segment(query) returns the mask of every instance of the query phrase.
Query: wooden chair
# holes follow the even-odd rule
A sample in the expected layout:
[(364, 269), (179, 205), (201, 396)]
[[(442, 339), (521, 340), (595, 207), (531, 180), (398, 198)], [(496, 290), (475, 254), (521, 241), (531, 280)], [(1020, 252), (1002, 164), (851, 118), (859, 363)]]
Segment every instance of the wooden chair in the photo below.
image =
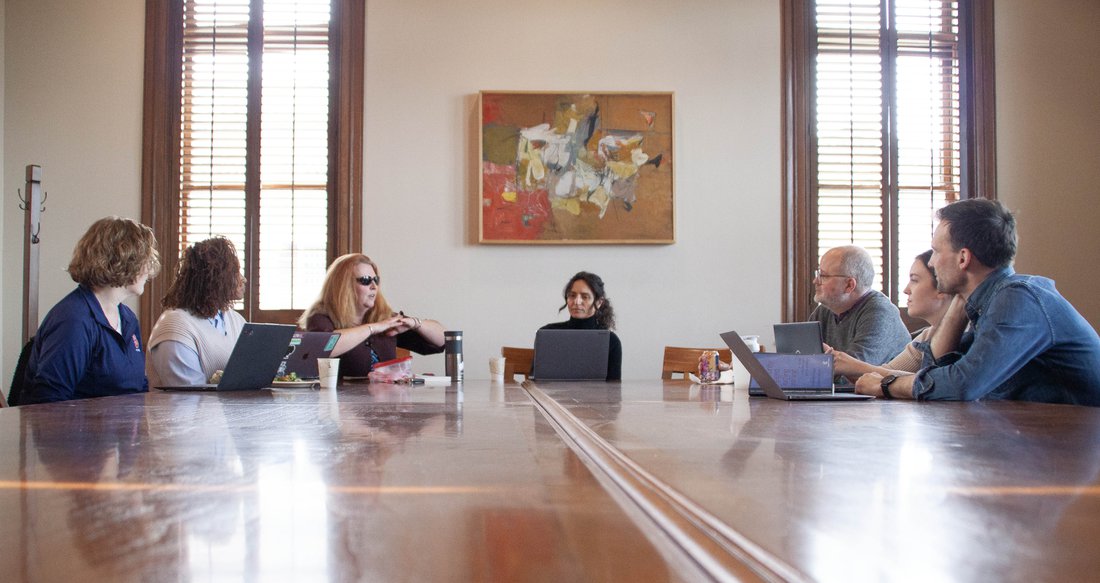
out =
[(504, 376), (506, 382), (514, 381), (516, 374), (523, 375), (525, 379), (529, 377), (532, 369), (534, 352), (534, 348), (501, 347), (501, 354), (505, 359), (505, 367)]
[(683, 378), (687, 378), (687, 373), (696, 373), (698, 369), (698, 364), (701, 353), (705, 350), (718, 350), (720, 360), (728, 364), (732, 361), (732, 352), (727, 348), (690, 348), (665, 346), (664, 351), (664, 356), (662, 368), (662, 379), (671, 380), (676, 372), (681, 374)]

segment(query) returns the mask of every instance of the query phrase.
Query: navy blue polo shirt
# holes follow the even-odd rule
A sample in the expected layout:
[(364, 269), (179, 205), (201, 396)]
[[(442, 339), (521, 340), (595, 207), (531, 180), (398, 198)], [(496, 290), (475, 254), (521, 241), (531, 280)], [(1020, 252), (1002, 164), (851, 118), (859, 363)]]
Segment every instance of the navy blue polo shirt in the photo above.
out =
[(148, 391), (145, 373), (145, 361), (138, 319), (129, 307), (120, 303), (121, 334), (110, 326), (94, 294), (84, 286), (79, 286), (49, 311), (38, 330), (27, 367), (24, 402), (29, 404), (144, 392)]

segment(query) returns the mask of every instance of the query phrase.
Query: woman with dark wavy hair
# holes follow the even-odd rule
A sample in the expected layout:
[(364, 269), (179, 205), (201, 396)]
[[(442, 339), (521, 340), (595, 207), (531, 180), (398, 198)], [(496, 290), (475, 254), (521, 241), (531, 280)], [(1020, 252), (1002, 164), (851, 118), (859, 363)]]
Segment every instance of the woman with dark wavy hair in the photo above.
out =
[(113, 395), (146, 392), (145, 357), (138, 318), (123, 301), (142, 295), (147, 280), (159, 273), (160, 265), (155, 238), (150, 228), (132, 220), (118, 217), (108, 217), (96, 221), (76, 244), (67, 272), (79, 286), (54, 306), (43, 320), (34, 340), (24, 378), (23, 404), (39, 403)]
[[(611, 301), (607, 296), (603, 279), (593, 273), (582, 271), (574, 275), (567, 283), (563, 291), (563, 295), (565, 302), (558, 312), (567, 308), (571, 318), (567, 321), (544, 325), (541, 329), (602, 329), (613, 330), (615, 326), (615, 316)], [(622, 348), (620, 338), (612, 331), (610, 339), (607, 380), (621, 380)]]
[(244, 282), (235, 248), (232, 242), (223, 237), (214, 237), (190, 245), (182, 255), (176, 276), (162, 301), (165, 310), (154, 326), (149, 339), (148, 377), (153, 386), (183, 386), (206, 383), (216, 371), (223, 370), (246, 320), (232, 308), (232, 304), (243, 296)]

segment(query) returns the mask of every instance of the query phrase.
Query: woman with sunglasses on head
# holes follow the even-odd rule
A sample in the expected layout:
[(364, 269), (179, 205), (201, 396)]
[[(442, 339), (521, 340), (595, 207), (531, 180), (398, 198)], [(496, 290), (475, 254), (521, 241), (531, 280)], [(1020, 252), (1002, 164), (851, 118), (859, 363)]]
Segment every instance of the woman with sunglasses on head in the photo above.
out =
[(45, 317), (34, 340), (25, 374), (21, 404), (39, 403), (146, 392), (145, 357), (138, 318), (123, 301), (141, 296), (147, 281), (159, 272), (160, 262), (152, 229), (127, 218), (108, 217), (96, 221), (81, 238), (74, 249), (67, 272), (79, 286), (54, 306)]
[(328, 270), (318, 300), (300, 317), (299, 326), (309, 331), (337, 332), (341, 335), (331, 355), (341, 359), (340, 376), (366, 376), (377, 362), (383, 362), (395, 358), (397, 346), (422, 354), (432, 354), (442, 352), (444, 348), (443, 326), (437, 321), (394, 313), (380, 291), (380, 277), (377, 265), (366, 255), (355, 253), (342, 256), (335, 260)]
[(149, 355), (147, 371), (152, 386), (180, 386), (200, 384), (210, 381), (216, 371), (224, 369), (245, 323), (244, 317), (232, 309), (232, 304), (243, 297), (244, 282), (234, 244), (224, 237), (215, 237), (192, 244), (183, 252), (175, 278), (161, 302), (165, 309), (151, 331), (148, 346)]
[[(574, 275), (567, 283), (563, 291), (565, 303), (558, 311), (568, 308), (570, 320), (546, 325), (541, 329), (603, 329), (612, 330), (615, 326), (614, 310), (606, 293), (603, 280), (596, 274), (582, 271)], [(622, 348), (621, 341), (613, 331), (610, 335), (607, 380), (621, 380)]]

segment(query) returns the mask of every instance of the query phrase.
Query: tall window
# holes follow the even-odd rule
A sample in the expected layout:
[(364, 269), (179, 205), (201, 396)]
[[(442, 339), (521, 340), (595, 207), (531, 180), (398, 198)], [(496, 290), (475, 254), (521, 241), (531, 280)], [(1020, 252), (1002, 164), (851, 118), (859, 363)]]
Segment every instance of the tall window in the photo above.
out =
[(992, 94), (978, 90), (992, 74), (990, 52), (981, 43), (991, 42), (991, 11), (987, 0), (787, 0), (784, 9), (786, 99), (785, 132), (786, 169), (784, 319), (803, 320), (812, 308), (812, 271), (825, 251), (838, 245), (855, 244), (866, 248), (877, 263), (875, 286), (904, 308), (904, 289), (913, 257), (929, 247), (936, 208), (964, 197), (995, 195), (992, 186)]
[(214, 235), (224, 235), (236, 243), (248, 284), (240, 308), (248, 320), (292, 322), (315, 298), (328, 263), (336, 256), (359, 247), (359, 215), (361, 140), (363, 0), (149, 0), (147, 22), (146, 112), (143, 219), (154, 227), (168, 268), (142, 300), (143, 325), (148, 330), (159, 311), (159, 300), (171, 279), (179, 254), (187, 245)]

